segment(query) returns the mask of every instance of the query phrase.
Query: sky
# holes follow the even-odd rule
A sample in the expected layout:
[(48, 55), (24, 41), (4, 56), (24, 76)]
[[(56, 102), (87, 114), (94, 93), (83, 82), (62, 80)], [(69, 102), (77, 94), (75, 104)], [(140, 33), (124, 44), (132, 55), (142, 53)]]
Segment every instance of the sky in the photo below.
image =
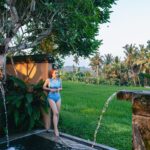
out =
[[(124, 57), (124, 51), (123, 47), (127, 44), (135, 44), (137, 45), (142, 44), (147, 45), (147, 41), (150, 40), (150, 0), (118, 0), (116, 5), (113, 5), (111, 10), (114, 12), (110, 14), (110, 22), (106, 24), (100, 25), (99, 31), (99, 35), (97, 37), (98, 39), (102, 39), (104, 44), (100, 46), (99, 51), (101, 55), (104, 55), (110, 53), (114, 56), (119, 56), (122, 60)], [(89, 67), (89, 61), (88, 59), (80, 58), (79, 61), (79, 66), (82, 66)], [(71, 57), (66, 57), (64, 66), (69, 66), (75, 64), (73, 61), (73, 57), (69, 56)]]

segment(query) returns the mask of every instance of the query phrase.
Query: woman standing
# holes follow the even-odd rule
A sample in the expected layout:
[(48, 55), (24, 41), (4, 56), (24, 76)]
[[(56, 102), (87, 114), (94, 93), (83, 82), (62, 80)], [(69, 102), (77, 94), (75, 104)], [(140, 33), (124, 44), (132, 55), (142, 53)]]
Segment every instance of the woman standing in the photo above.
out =
[(62, 89), (62, 82), (58, 75), (58, 70), (54, 69), (50, 71), (50, 78), (48, 78), (45, 82), (43, 86), (43, 89), (48, 91), (49, 92), (48, 95), (48, 101), (50, 105), (51, 110), (52, 108), (53, 116), (53, 120), (54, 128), (55, 136), (59, 136), (58, 126), (59, 116), (60, 109), (61, 105), (61, 99), (60, 92)]

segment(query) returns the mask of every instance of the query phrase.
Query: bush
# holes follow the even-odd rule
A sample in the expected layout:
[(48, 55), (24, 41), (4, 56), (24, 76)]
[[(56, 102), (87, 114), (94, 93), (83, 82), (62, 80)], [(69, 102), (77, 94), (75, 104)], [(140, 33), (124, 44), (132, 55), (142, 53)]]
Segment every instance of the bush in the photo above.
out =
[[(30, 130), (37, 127), (41, 127), (42, 125), (41, 117), (42, 117), (40, 109), (43, 108), (47, 113), (48, 111), (48, 104), (46, 100), (46, 96), (47, 97), (42, 88), (42, 86), (44, 82), (42, 81), (40, 81), (36, 84), (35, 85), (27, 84), (23, 81), (18, 78), (11, 76), (9, 78), (8, 76), (5, 86), (6, 96), (6, 100), (8, 115), (9, 129), (13, 132), (21, 131)], [(5, 118), (3, 105), (1, 100), (0, 102), (0, 112), (2, 116), (0, 121), (2, 124), (3, 132), (5, 128)]]

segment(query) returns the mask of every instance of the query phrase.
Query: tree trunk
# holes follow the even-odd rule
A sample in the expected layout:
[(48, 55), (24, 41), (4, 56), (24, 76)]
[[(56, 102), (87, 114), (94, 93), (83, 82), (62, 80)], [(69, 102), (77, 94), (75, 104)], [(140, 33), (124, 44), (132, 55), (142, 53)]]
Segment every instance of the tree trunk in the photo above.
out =
[(18, 74), (15, 67), (14, 61), (12, 56), (10, 57), (13, 68), (16, 75), (17, 78), (18, 76)]
[(0, 79), (1, 81), (5, 81), (6, 79), (6, 54), (1, 54), (0, 57)]

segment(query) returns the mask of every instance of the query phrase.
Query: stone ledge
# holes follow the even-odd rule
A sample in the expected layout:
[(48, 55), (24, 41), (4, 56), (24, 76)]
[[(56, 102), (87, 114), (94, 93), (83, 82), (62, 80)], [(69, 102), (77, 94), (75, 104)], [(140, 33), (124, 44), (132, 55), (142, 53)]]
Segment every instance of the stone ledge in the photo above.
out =
[[(67, 139), (78, 143), (83, 144), (89, 147), (90, 147), (94, 144), (92, 143), (94, 142), (83, 139), (81, 139), (81, 138), (70, 135), (63, 133), (60, 132), (60, 138), (61, 136), (64, 140), (68, 140)], [(117, 149), (104, 145), (96, 143), (94, 145), (94, 149), (101, 150), (117, 150)], [(53, 130), (49, 130), (51, 135), (53, 134)], [(39, 135), (45, 134), (47, 133), (42, 133)]]
[[(73, 136), (63, 133), (60, 132), (60, 139), (59, 137), (57, 141), (55, 139), (55, 138), (53, 130), (49, 130), (49, 133), (47, 133), (45, 129), (43, 130), (35, 130), (30, 132), (17, 134), (13, 135), (12, 134), (9, 138), (10, 140), (8, 141), (13, 141), (19, 139), (33, 135), (41, 136), (42, 137), (46, 139), (48, 139), (52, 141), (54, 141), (59, 143), (60, 144), (70, 143), (65, 145), (69, 147), (71, 147), (72, 145), (73, 148), (77, 146), (78, 150), (117, 150), (117, 149), (109, 147), (110, 146), (107, 146), (100, 144), (95, 143), (93, 149), (92, 146), (93, 142), (89, 141)], [(6, 138), (4, 138), (0, 140), (0, 144), (2, 144), (6, 143)]]
[(118, 91), (116, 95), (117, 97), (117, 99), (122, 100), (131, 100), (135, 98), (136, 97), (140, 97), (141, 96), (146, 98), (144, 99), (149, 99), (150, 101), (150, 91), (142, 90), (121, 90), (119, 91)]

